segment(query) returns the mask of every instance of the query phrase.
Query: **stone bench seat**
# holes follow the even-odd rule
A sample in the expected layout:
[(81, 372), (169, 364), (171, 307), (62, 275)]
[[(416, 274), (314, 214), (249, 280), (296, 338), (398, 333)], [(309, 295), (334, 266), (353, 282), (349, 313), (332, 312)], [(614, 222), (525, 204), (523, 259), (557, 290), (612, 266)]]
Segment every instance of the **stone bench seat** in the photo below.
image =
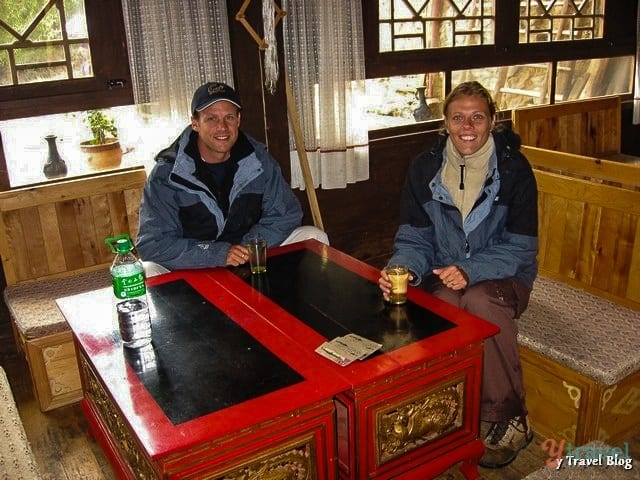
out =
[(3, 368), (0, 365), (0, 479), (13, 479), (33, 480), (41, 478), (35, 459), (21, 420), (8, 379)]
[(19, 349), (23, 349), (31, 374), (34, 391), (43, 411), (78, 401), (82, 398), (82, 392), (72, 333), (55, 302), (57, 298), (106, 287), (111, 284), (109, 269), (104, 269), (58, 278), (25, 282), (8, 286), (4, 291), (5, 302), (12, 317)]
[[(588, 466), (576, 465), (568, 465), (566, 455), (570, 453), (566, 449), (562, 455), (563, 461), (559, 470), (554, 467), (545, 466), (527, 475), (523, 480), (640, 480), (640, 473), (638, 469), (638, 460), (631, 457), (626, 457), (625, 449), (621, 445), (611, 446), (598, 441), (594, 441), (578, 447), (580, 452), (576, 452), (573, 445), (570, 454), (580, 458), (589, 459), (598, 459), (601, 453), (603, 457), (603, 465), (592, 465)], [(613, 465), (606, 465), (606, 456), (614, 457), (616, 453), (624, 459), (625, 464)], [(631, 468), (626, 468), (626, 462), (631, 462)]]
[(640, 311), (633, 310), (566, 284), (540, 275), (535, 282), (528, 308), (518, 321), (520, 346), (523, 364), (527, 402), (534, 429), (545, 438), (564, 438), (575, 445), (593, 440), (612, 441), (624, 440), (640, 427), (639, 405), (634, 399), (640, 389)]
[(4, 293), (6, 302), (16, 327), (26, 339), (30, 340), (70, 331), (69, 327), (55, 301), (58, 298), (106, 287), (112, 283), (108, 268), (94, 271), (61, 278), (28, 282), (8, 286)]
[(608, 386), (615, 384), (624, 378), (640, 369), (640, 312), (628, 308), (547, 277), (539, 276), (536, 280), (528, 308), (518, 322), (520, 344), (599, 382)]

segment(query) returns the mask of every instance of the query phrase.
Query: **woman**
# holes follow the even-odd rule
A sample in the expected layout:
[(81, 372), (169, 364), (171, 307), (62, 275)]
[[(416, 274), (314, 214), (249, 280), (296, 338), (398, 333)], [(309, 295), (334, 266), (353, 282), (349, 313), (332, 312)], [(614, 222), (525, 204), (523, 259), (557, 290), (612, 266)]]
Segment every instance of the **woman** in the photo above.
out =
[[(520, 138), (512, 131), (495, 129), (496, 106), (489, 92), (477, 81), (461, 83), (447, 97), (443, 106), (445, 134), (435, 147), (421, 154), (410, 167), (402, 192), (400, 225), (394, 243), (394, 253), (388, 264), (404, 263), (410, 267), (412, 285), (418, 285), (438, 297), (499, 326), (501, 332), (485, 342), (480, 433), (487, 448), (479, 464), (489, 468), (503, 467), (513, 461), (520, 450), (527, 446), (533, 435), (527, 423), (515, 320), (527, 306), (534, 279), (537, 273), (537, 186), (529, 163), (519, 150)], [(383, 269), (379, 282), (385, 301), (389, 299), (391, 283)]]

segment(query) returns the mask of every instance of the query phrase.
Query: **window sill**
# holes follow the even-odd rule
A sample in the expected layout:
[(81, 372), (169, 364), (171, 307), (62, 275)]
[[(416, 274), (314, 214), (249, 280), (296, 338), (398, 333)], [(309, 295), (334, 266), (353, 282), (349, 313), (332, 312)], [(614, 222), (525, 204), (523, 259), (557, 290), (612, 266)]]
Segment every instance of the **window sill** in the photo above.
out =
[[(0, 122), (0, 129), (10, 188), (22, 187), (70, 179), (89, 175), (93, 176), (141, 165), (149, 172), (153, 166), (155, 155), (174, 140), (185, 125), (166, 126), (168, 122), (162, 119), (140, 114), (136, 106), (111, 108), (109, 113), (116, 119), (123, 156), (120, 165), (109, 168), (93, 168), (87, 161), (87, 155), (80, 150), (80, 142), (90, 138), (89, 130), (84, 121), (83, 112), (25, 118)], [(43, 167), (48, 156), (48, 146), (44, 137), (51, 134), (57, 135), (56, 144), (61, 158), (66, 162), (67, 174), (63, 177), (47, 179), (43, 172)]]

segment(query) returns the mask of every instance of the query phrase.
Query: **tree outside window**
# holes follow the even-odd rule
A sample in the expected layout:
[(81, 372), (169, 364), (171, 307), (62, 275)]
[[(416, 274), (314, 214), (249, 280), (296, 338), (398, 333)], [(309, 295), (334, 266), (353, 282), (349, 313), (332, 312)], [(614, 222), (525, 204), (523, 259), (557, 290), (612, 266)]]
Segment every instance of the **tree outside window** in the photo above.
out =
[(90, 46), (83, 0), (71, 0), (41, 1), (7, 2), (0, 3), (0, 85), (15, 85), (89, 77), (93, 75)]

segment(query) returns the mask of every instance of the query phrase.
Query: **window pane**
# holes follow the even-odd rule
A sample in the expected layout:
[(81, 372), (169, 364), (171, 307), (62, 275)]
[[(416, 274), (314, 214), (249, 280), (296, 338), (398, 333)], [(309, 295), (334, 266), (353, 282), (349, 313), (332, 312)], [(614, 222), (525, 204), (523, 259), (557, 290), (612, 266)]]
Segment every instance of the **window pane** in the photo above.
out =
[(8, 53), (6, 52), (0, 51), (0, 86), (4, 86), (12, 84), (11, 72), (8, 63), (9, 65)]
[(582, 99), (608, 95), (631, 93), (633, 84), (634, 56), (621, 57), (585, 60), (567, 61), (558, 63), (556, 83), (556, 102)]
[(26, 48), (16, 49), (14, 50), (16, 65), (27, 65), (37, 63), (55, 62), (64, 61), (65, 57), (65, 53), (62, 46), (45, 46), (47, 47)]
[(519, 43), (526, 43), (594, 39), (603, 37), (604, 13), (604, 0), (563, 1), (520, 0), (520, 30)]
[(15, 30), (20, 33), (23, 33), (32, 22), (40, 11), (48, 2), (48, 0), (27, 0), (25, 1), (15, 1), (11, 2), (7, 1), (0, 2), (0, 18)]
[(46, 81), (63, 80), (68, 78), (68, 74), (66, 66), (50, 66), (46, 67), (36, 67), (18, 71), (18, 84), (36, 83)]
[(13, 42), (14, 37), (11, 35), (5, 30), (0, 28), (0, 45), (8, 45)]
[[(0, 84), (9, 85), (87, 77), (93, 76), (93, 72), (86, 21), (84, 0), (26, 0), (19, 2), (0, 2), (0, 17), (10, 28), (0, 30)], [(63, 14), (65, 27), (63, 30)]]
[(365, 87), (366, 95), (364, 101), (367, 121), (369, 130), (412, 124), (418, 122), (442, 118), (441, 107), (444, 97), (444, 73), (430, 73), (426, 74), (369, 79), (365, 80)]
[(36, 42), (41, 42), (57, 40), (62, 40), (62, 29), (59, 12), (57, 8), (51, 8), (40, 22), (36, 24), (31, 34), (28, 35), (29, 41)]
[(70, 50), (72, 62), (73, 74), (74, 78), (90, 77), (93, 75), (90, 54), (89, 45), (87, 42), (75, 45), (71, 45)]
[(77, 39), (88, 38), (88, 34), (85, 10), (83, 0), (65, 0), (64, 4), (66, 21), (66, 27), (67, 33), (70, 39)]
[(454, 87), (461, 82), (476, 80), (491, 92), (499, 110), (507, 110), (522, 106), (549, 103), (551, 65), (545, 63), (520, 65), (501, 67), (492, 67), (469, 70), (452, 71), (452, 83)]
[(378, 0), (379, 22), (380, 52), (386, 52), (475, 45), (494, 44), (494, 25), (495, 19), (494, 6), (495, 0)]

